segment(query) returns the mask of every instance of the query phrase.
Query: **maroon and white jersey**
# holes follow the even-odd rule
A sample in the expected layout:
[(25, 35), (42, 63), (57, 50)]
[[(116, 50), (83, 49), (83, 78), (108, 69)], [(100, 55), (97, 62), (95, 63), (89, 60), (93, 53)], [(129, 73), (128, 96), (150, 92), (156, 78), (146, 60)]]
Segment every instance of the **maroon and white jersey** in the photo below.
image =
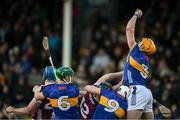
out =
[[(42, 101), (37, 101), (41, 103), (40, 104), (38, 108), (37, 108), (35, 112), (32, 116), (33, 119), (51, 119), (52, 118), (53, 108), (52, 110), (51, 104), (49, 100), (50, 99), (45, 98), (47, 99), (43, 99)], [(41, 92), (46, 86), (43, 86), (42, 84), (41, 88)]]
[(45, 100), (39, 101), (41, 102), (40, 105), (32, 116), (33, 119), (51, 119), (52, 118), (52, 114), (53, 110), (51, 106), (50, 101), (47, 99), (43, 99)]
[(92, 94), (88, 92), (87, 92), (82, 99), (79, 109), (80, 109), (80, 118), (83, 119), (91, 119), (92, 116), (98, 104), (98, 101), (96, 97)]

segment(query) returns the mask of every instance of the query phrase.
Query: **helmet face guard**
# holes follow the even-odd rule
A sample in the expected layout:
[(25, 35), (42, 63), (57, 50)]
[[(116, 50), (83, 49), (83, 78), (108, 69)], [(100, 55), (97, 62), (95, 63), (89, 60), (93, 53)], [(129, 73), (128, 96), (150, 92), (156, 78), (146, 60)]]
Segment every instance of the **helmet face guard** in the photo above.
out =
[(71, 67), (62, 67), (58, 68), (58, 70), (56, 72), (57, 79), (58, 78), (62, 80), (67, 83), (72, 83), (72, 79), (73, 79), (74, 72)]
[(148, 56), (153, 55), (156, 51), (156, 47), (154, 43), (151, 39), (147, 38), (143, 38), (143, 40), (142, 41), (138, 43), (139, 49), (139, 50), (143, 52)]

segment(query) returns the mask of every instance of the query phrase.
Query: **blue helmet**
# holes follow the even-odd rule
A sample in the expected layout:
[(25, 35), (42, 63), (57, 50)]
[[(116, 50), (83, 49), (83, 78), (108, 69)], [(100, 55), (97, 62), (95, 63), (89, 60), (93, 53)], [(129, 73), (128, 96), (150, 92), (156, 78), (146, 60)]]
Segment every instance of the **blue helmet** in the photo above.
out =
[(43, 73), (43, 79), (46, 80), (55, 81), (56, 79), (55, 72), (54, 74), (55, 69), (52, 69), (54, 68), (50, 66), (46, 66)]

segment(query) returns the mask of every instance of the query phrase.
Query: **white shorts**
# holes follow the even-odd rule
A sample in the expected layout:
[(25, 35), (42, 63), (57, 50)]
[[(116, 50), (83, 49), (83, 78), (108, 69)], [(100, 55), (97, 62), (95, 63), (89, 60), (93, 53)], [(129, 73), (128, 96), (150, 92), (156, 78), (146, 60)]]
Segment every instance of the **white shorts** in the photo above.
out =
[(141, 85), (134, 85), (129, 88), (131, 88), (131, 92), (129, 97), (128, 98), (128, 111), (133, 110), (142, 109), (144, 113), (151, 112), (153, 111), (153, 106), (152, 108), (153, 102), (153, 97), (151, 91), (145, 87)]

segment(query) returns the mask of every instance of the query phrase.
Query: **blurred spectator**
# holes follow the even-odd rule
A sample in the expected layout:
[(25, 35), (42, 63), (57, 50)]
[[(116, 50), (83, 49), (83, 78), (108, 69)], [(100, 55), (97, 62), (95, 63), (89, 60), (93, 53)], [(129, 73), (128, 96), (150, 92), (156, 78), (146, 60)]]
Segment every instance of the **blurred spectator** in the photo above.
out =
[(98, 73), (102, 71), (102, 70), (106, 68), (110, 60), (110, 58), (108, 54), (107, 55), (104, 49), (99, 49), (97, 52), (97, 53), (94, 57), (92, 61), (93, 61), (90, 70), (91, 68), (91, 73), (93, 74), (98, 72)]
[(28, 80), (28, 84), (29, 84), (32, 89), (34, 85), (41, 85), (43, 83), (42, 79), (42, 75), (39, 74), (36, 68), (32, 68), (31, 70), (31, 74), (29, 76)]

